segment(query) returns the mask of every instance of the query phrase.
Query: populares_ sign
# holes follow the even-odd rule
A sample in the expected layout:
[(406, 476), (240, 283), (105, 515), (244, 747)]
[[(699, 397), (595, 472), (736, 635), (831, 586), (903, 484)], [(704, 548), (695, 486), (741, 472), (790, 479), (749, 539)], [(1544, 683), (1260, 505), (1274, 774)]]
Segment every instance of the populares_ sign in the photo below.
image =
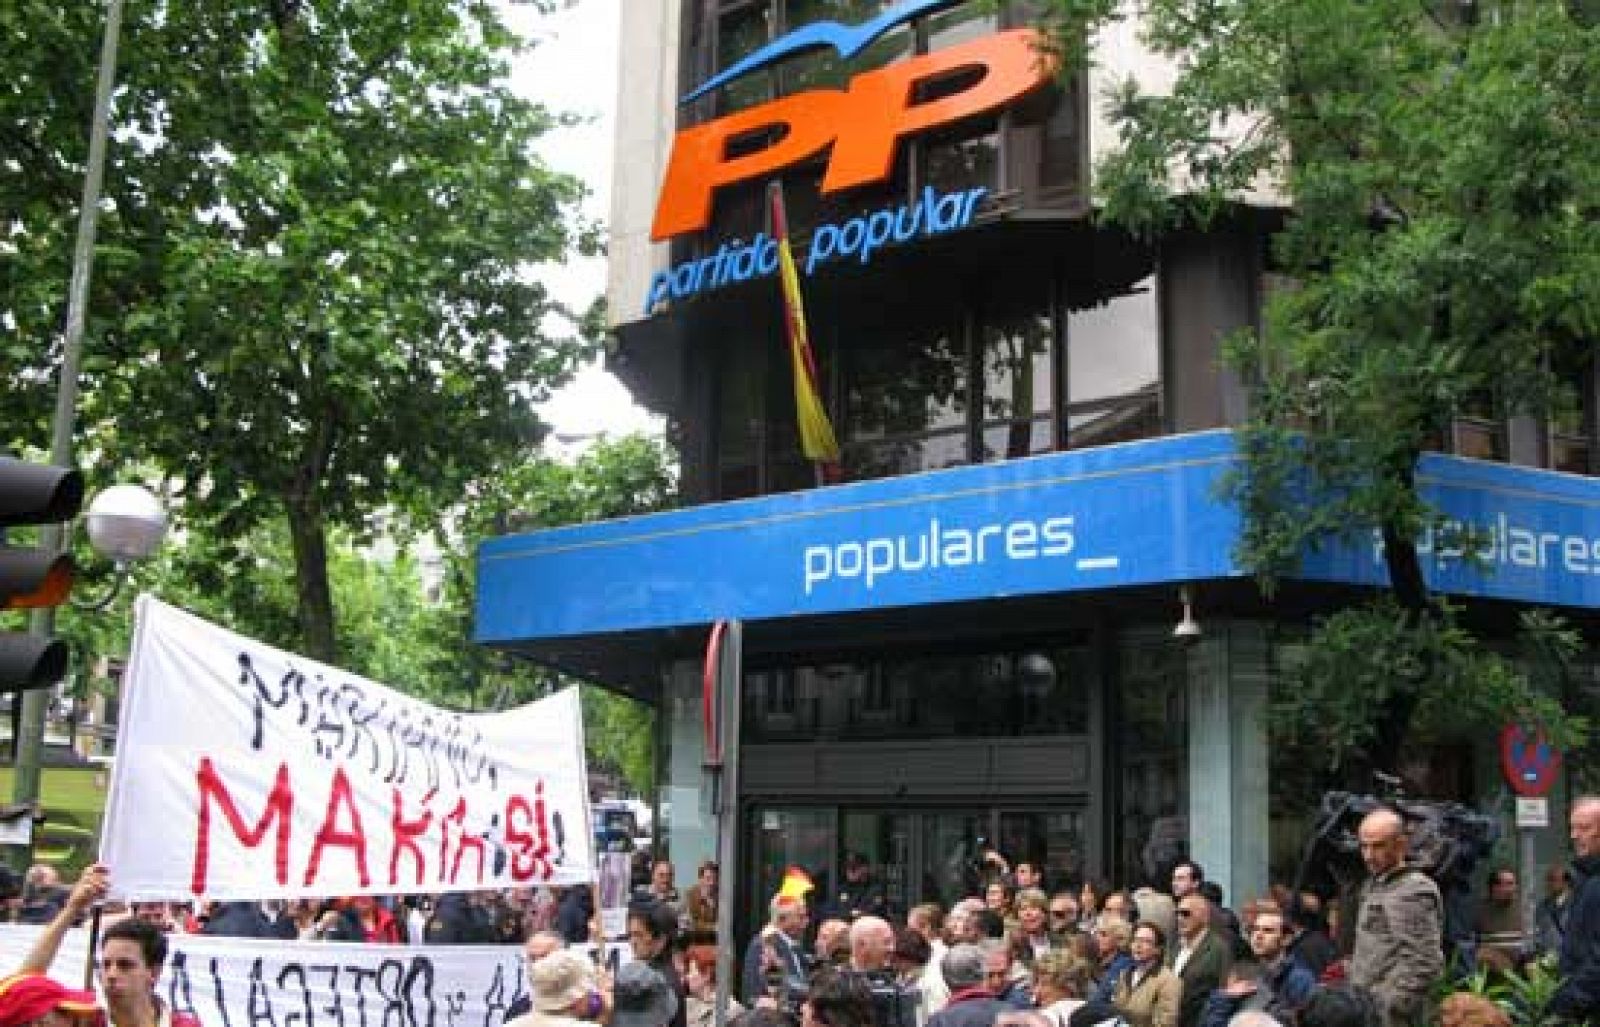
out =
[(210, 898), (219, 899), (442, 892), (589, 881), (593, 876), (581, 713), (575, 688), (502, 713), (462, 714), (440, 709), (377, 683), (233, 633), (148, 596), (140, 597), (100, 857), (115, 870), (114, 897), (137, 899)]
[[(1048, 82), (1054, 69), (1032, 29), (1015, 28), (856, 75), (843, 89), (809, 89), (684, 129), (676, 135), (653, 221), (652, 239), (662, 241), (708, 227), (716, 191), (744, 182), (769, 177), (830, 149), (820, 188), (827, 195), (888, 180), (899, 145), (909, 138), (1005, 107)], [(937, 9), (956, 5), (952, 0), (912, 0), (853, 27), (825, 21), (806, 25), (757, 50), (683, 98), (691, 102), (741, 77), (802, 52), (829, 48), (846, 59), (894, 28)], [(930, 83), (959, 79), (965, 84), (931, 99), (918, 100), (922, 87)]]

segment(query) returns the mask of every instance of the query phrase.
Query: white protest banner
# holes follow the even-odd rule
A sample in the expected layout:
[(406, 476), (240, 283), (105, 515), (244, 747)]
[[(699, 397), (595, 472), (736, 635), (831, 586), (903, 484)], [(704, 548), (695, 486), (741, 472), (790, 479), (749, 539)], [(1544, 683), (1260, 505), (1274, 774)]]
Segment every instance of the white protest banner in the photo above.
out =
[(502, 714), (459, 714), (438, 709), (381, 685), (235, 634), (145, 595), (138, 600), (132, 654), (123, 682), (118, 746), (101, 845), (115, 897), (161, 899), (196, 897), (223, 899), (440, 892), (589, 881), (593, 870), (580, 705), (576, 688)]
[[(158, 981), (157, 993), (176, 1010), (193, 1012), (208, 1027), (500, 1027), (507, 1009), (527, 993), (525, 964), (518, 946), (415, 946), (313, 941), (274, 941), (170, 934), (168, 962)], [(70, 930), (49, 973), (56, 980), (79, 987), (87, 953), (88, 931)], [(42, 928), (0, 925), (0, 966), (17, 967)], [(607, 948), (604, 959), (610, 970), (632, 958), (625, 946)]]

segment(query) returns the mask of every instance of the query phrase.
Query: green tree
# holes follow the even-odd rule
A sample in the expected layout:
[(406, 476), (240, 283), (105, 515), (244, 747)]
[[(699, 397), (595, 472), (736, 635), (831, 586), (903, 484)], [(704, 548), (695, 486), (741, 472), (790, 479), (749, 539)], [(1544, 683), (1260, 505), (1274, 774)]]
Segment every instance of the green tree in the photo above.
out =
[[(339, 666), (440, 706), (461, 710), (502, 709), (536, 699), (559, 687), (580, 685), (590, 765), (621, 775), (637, 791), (648, 794), (654, 778), (652, 715), (649, 705), (537, 666), (483, 650), (472, 643), (473, 555), (480, 541), (508, 530), (528, 530), (644, 513), (673, 506), (676, 494), (674, 458), (663, 442), (641, 435), (600, 441), (571, 463), (540, 456), (484, 480), (453, 520), (455, 529), (440, 540), (443, 578), (436, 596), (426, 590), (414, 542), (380, 558), (366, 540), (338, 528), (331, 533), (328, 550), (329, 593), (337, 611)], [(60, 633), (74, 644), (76, 684), (87, 686), (87, 670), (99, 656), (127, 653), (133, 595), (145, 590), (227, 628), (294, 652), (300, 643), (291, 541), (285, 522), (267, 519), (243, 535), (220, 532), (212, 523), (195, 521), (149, 564), (133, 569), (134, 580), (107, 612), (89, 614), (64, 609)], [(92, 572), (82, 592), (102, 595), (110, 584), (104, 567), (84, 547), (80, 563)]]
[[(528, 531), (659, 511), (677, 505), (676, 459), (664, 442), (641, 434), (600, 440), (572, 463), (544, 456), (522, 462), (476, 488), (458, 527), (461, 542), (446, 559), (443, 605), (447, 614), (438, 627), (446, 636), (470, 640), (475, 583), (474, 553), (480, 541), (511, 531)], [(655, 777), (651, 710), (644, 704), (605, 689), (583, 684), (583, 700), (588, 745), (593, 762), (620, 773), (638, 791), (648, 795)], [(526, 701), (572, 680), (502, 654), (463, 644), (449, 651), (464, 702), (471, 705), (503, 707)]]
[[(535, 278), (537, 268), (593, 241), (572, 213), (581, 185), (544, 167), (532, 147), (557, 119), (506, 88), (507, 60), (520, 46), (487, 4), (462, 0), (258, 0), (234, 4), (130, 4), (106, 186), (82, 413), (86, 446), (108, 463), (147, 459), (172, 480), (183, 517), (210, 525), (222, 554), (254, 528), (280, 517), (287, 526), (296, 584), (297, 649), (331, 662), (338, 637), (328, 571), (328, 532), (337, 526), (361, 536), (374, 512), (428, 525), (482, 476), (529, 451), (541, 430), (532, 405), (571, 371), (587, 346)], [(10, 33), (0, 52), (12, 88), (1, 104), (11, 136), (0, 189), (11, 231), (0, 261), (0, 376), (18, 384), (18, 402), (0, 409), (0, 439), (28, 438), (37, 429), (41, 399), (60, 326), (92, 71), (88, 60), (101, 20), (93, 6), (65, 10), (26, 0), (2, 16)]]
[[(1513, 715), (1538, 721), (1571, 743), (1583, 725), (1564, 716), (1544, 668), (1560, 668), (1577, 639), (1545, 616), (1524, 618), (1533, 656), (1516, 663), (1492, 652), (1425, 583), (1416, 541), (1425, 531), (1452, 532), (1417, 491), (1417, 458), (1447, 436), (1454, 418), (1472, 408), (1545, 417), (1560, 405), (1560, 372), (1590, 365), (1600, 317), (1600, 34), (1578, 6), (1555, 2), (1251, 0), (1145, 0), (1144, 38), (1177, 70), (1170, 91), (1158, 94), (1129, 81), (1108, 98), (1121, 138), (1097, 178), (1104, 219), (1147, 236), (1227, 217), (1250, 187), (1275, 182), (1292, 199), (1272, 247), (1274, 269), (1291, 283), (1268, 297), (1264, 329), (1234, 338), (1229, 358), (1252, 388), (1252, 413), (1237, 434), (1242, 460), (1229, 488), (1246, 520), (1238, 557), (1268, 591), (1313, 547), (1381, 539), (1390, 586), (1381, 596), (1320, 621), (1293, 685), (1294, 721), (1307, 737), (1343, 756), (1352, 776), (1369, 766), (1393, 769), (1412, 728), (1467, 713), (1491, 722)], [(1081, 59), (1089, 33), (1132, 9), (1103, 0), (1043, 0), (1043, 19), (1061, 51)], [(1457, 530), (1455, 541), (1472, 550), (1481, 541)]]

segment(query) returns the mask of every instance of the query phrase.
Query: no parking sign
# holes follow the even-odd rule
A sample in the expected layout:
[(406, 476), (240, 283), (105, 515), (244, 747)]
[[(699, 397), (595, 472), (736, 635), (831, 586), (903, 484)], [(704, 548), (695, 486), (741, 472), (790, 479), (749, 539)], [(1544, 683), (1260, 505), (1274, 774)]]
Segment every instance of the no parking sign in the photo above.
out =
[(1533, 798), (1546, 795), (1557, 779), (1561, 763), (1561, 755), (1549, 742), (1542, 731), (1535, 729), (1531, 731), (1520, 724), (1507, 724), (1502, 730), (1499, 745), (1502, 769), (1508, 783), (1516, 795)]

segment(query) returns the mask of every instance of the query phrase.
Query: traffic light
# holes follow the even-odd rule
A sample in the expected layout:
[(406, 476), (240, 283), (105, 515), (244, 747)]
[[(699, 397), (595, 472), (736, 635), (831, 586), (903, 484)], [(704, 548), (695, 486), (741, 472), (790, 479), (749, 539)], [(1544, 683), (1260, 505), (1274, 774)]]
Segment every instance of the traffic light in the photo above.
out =
[[(4, 531), (19, 526), (57, 524), (75, 517), (83, 500), (83, 480), (78, 470), (0, 458), (0, 611), (53, 607), (64, 602), (70, 593), (75, 568), (69, 554), (51, 551), (53, 547), (23, 547), (5, 544)], [(0, 631), (0, 692), (51, 687), (65, 675), (69, 647), (59, 640), (18, 632)]]

